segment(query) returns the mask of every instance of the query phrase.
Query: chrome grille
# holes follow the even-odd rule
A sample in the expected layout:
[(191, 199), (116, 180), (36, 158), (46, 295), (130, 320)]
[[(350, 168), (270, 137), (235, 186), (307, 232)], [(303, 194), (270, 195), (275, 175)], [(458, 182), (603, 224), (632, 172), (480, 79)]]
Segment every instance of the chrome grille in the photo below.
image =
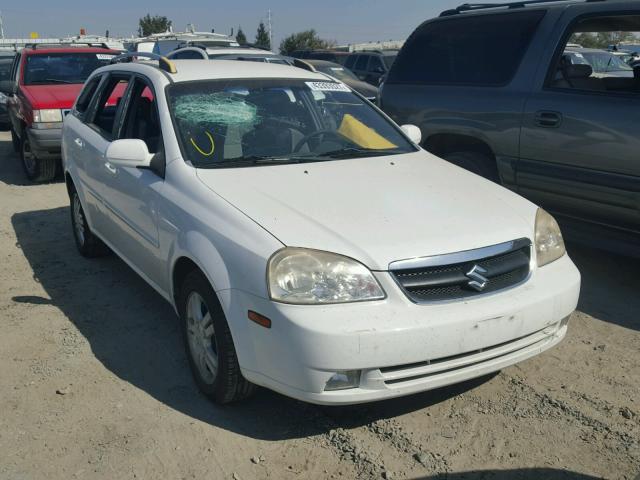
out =
[[(520, 239), (497, 245), (452, 254), (393, 262), (390, 266), (390, 272), (407, 296), (416, 303), (424, 303), (436, 301), (444, 301), (477, 296), (510, 288), (525, 281), (530, 273), (531, 243), (529, 239)], [(481, 276), (474, 276), (472, 272), (474, 268)]]

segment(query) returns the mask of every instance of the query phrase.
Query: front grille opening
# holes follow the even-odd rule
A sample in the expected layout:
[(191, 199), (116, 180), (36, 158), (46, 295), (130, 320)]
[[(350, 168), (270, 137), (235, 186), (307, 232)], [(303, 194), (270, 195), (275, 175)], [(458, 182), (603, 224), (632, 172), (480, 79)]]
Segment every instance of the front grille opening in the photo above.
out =
[[(522, 282), (528, 277), (530, 271), (531, 243), (527, 241), (525, 246), (520, 242), (514, 242), (514, 249), (498, 255), (453, 264), (398, 270), (391, 270), (392, 274), (410, 299), (418, 303), (458, 299), (472, 297), (497, 291), (512, 287)], [(479, 267), (487, 281), (485, 286), (480, 291), (472, 287), (472, 279), (467, 275), (475, 266)]]

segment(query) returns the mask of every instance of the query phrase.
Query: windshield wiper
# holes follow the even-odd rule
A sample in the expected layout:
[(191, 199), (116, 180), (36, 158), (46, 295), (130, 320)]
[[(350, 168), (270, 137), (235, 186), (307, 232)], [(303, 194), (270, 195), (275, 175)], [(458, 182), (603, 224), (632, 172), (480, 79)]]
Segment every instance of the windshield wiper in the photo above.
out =
[(69, 84), (73, 84), (77, 83), (73, 81), (58, 79), (52, 78), (48, 78), (43, 80), (32, 82), (30, 83), (35, 84), (42, 84), (55, 83)]
[(340, 149), (324, 152), (314, 154), (314, 157), (339, 159), (346, 158), (353, 158), (378, 156), (382, 156), (392, 154), (403, 153), (398, 149), (390, 149), (382, 150), (358, 148), (359, 147), (345, 147)]
[(237, 157), (214, 163), (200, 166), (203, 168), (219, 168), (236, 167), (275, 164), (281, 164), (300, 163), (300, 157), (278, 157), (270, 156), (250, 155), (252, 156)]

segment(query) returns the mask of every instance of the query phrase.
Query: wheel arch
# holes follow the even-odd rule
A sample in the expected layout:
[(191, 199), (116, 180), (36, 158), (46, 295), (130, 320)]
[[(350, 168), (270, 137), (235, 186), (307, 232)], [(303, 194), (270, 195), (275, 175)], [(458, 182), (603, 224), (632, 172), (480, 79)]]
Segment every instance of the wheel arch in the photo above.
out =
[(470, 135), (455, 133), (437, 133), (428, 137), (423, 142), (423, 148), (435, 155), (442, 157), (455, 152), (469, 151), (483, 154), (488, 156), (495, 161), (496, 156), (494, 151), (486, 140)]

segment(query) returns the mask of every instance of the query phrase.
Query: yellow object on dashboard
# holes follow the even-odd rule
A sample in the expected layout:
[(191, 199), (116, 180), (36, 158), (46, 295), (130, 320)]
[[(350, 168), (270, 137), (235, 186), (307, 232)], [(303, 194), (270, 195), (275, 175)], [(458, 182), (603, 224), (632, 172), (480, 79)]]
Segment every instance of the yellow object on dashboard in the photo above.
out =
[(350, 114), (345, 114), (339, 127), (338, 132), (359, 146), (363, 148), (378, 150), (397, 148), (398, 147), (379, 134), (373, 129), (367, 126)]

